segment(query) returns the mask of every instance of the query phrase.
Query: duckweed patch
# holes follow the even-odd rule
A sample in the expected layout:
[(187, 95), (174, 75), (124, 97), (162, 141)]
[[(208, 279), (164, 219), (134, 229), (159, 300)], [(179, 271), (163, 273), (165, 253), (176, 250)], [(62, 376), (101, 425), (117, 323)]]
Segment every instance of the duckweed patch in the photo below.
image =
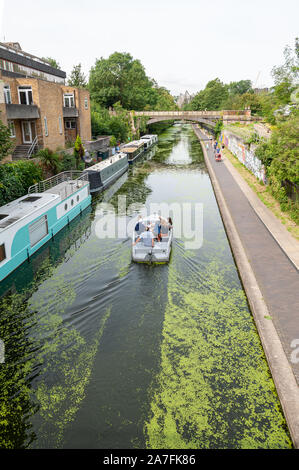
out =
[(206, 280), (205, 285), (199, 285), (184, 273), (184, 286), (181, 282), (182, 274), (179, 262), (175, 260), (170, 267), (168, 289), (168, 303), (166, 308), (161, 349), (161, 369), (152, 387), (151, 414), (145, 425), (145, 431), (148, 448), (182, 449), (189, 448), (290, 448), (292, 445), (276, 392), (253, 321), (247, 307), (245, 295), (237, 281), (233, 284), (226, 281), (229, 268), (218, 264), (216, 260), (206, 266), (205, 274)]

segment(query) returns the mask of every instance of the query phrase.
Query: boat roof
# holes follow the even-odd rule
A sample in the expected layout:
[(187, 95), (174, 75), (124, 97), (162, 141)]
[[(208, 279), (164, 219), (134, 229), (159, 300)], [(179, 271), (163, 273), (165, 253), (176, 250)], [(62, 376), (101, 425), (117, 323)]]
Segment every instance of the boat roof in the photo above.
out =
[(144, 142), (141, 140), (137, 140), (139, 141), (133, 141), (124, 145), (124, 148), (130, 147), (128, 148), (134, 147), (138, 147), (144, 145)]
[(137, 147), (126, 147), (124, 150), (124, 152), (128, 153), (132, 153), (136, 151), (137, 149)]
[(40, 209), (45, 206), (54, 201), (60, 200), (60, 196), (52, 192), (44, 192), (42, 193), (36, 193), (28, 194), (13, 201), (5, 205), (0, 207), (0, 233), (6, 229), (11, 227), (15, 223), (27, 217)]
[(100, 171), (116, 162), (117, 161), (119, 160), (127, 157), (126, 153), (122, 152), (120, 152), (108, 158), (100, 162), (99, 162), (92, 166), (87, 168), (87, 171)]

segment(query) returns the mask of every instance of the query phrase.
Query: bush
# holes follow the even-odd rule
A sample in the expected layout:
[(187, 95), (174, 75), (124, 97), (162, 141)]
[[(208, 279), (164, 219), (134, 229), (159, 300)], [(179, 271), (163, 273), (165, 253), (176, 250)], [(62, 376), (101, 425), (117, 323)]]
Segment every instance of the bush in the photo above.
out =
[(27, 194), (29, 187), (43, 179), (42, 169), (32, 161), (21, 161), (20, 162), (10, 163), (0, 165), (0, 204), (1, 206)]
[(45, 170), (47, 171), (47, 170), (54, 175), (60, 172), (61, 170), (61, 165), (59, 157), (59, 155), (48, 148), (44, 148), (44, 149), (39, 150), (35, 156), (39, 157), (41, 163)]
[(76, 159), (74, 155), (66, 153), (67, 152), (62, 152), (61, 157), (61, 159), (62, 171), (76, 170)]

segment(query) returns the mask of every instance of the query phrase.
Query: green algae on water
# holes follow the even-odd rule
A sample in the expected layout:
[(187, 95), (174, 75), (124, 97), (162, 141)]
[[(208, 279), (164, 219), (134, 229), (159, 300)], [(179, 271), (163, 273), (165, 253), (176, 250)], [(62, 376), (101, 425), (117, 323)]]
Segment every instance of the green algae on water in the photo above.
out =
[(168, 290), (168, 302), (165, 313), (161, 351), (161, 370), (153, 383), (151, 395), (151, 413), (145, 425), (145, 431), (148, 448), (180, 449), (189, 448), (290, 448), (292, 445), (276, 392), (253, 321), (248, 310), (245, 295), (240, 285), (232, 286), (226, 282), (228, 267), (224, 268), (215, 261), (206, 266), (206, 281), (204, 286), (197, 285), (195, 281), (185, 279), (183, 289), (180, 281), (181, 277), (179, 264), (175, 262), (170, 266)]

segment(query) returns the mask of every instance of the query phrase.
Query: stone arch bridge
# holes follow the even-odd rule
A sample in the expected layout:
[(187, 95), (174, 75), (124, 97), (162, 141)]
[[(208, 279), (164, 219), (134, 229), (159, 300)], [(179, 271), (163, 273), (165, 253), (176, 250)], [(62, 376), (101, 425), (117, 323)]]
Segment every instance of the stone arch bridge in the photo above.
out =
[[(183, 120), (201, 123), (205, 125), (213, 128), (218, 120), (223, 120), (224, 125), (230, 122), (248, 122), (253, 120), (251, 116), (251, 109), (246, 109), (244, 110), (232, 110), (210, 111), (132, 111), (130, 112), (132, 127), (134, 131), (138, 130), (141, 117), (147, 117), (147, 125), (158, 122), (169, 120)], [(116, 112), (110, 111), (110, 115), (116, 115)], [(138, 119), (134, 121), (134, 117)], [(255, 116), (254, 120), (256, 120)]]

